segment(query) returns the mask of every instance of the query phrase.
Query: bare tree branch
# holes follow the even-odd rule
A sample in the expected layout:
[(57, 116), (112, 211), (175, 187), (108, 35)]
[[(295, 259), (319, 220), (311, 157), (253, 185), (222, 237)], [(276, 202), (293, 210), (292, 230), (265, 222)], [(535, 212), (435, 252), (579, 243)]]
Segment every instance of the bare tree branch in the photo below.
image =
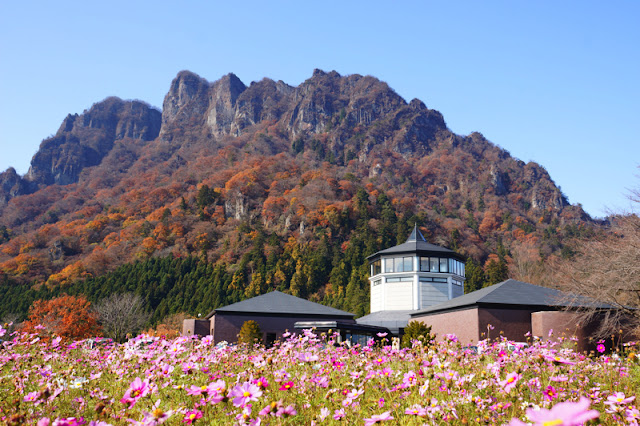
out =
[(135, 334), (146, 324), (151, 315), (144, 308), (143, 300), (139, 295), (131, 293), (114, 294), (103, 300), (95, 306), (95, 310), (98, 312), (104, 335), (113, 339), (118, 342), (123, 342), (126, 338), (127, 334)]

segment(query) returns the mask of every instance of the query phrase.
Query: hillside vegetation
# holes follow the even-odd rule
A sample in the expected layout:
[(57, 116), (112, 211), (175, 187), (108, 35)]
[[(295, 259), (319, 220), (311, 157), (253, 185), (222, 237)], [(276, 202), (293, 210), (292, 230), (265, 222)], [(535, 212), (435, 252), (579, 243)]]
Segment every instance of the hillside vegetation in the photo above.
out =
[(192, 73), (181, 71), (171, 84), (161, 112), (141, 102), (107, 98), (79, 115), (68, 115), (55, 135), (43, 141), (25, 177), (10, 169), (0, 174), (0, 278), (4, 299), (0, 311), (24, 314), (30, 298), (65, 293), (84, 293), (93, 301), (122, 290), (139, 292), (156, 312), (153, 319), (182, 310), (195, 314), (276, 288), (361, 315), (368, 311), (367, 255), (404, 241), (415, 222), (430, 242), (457, 250), (469, 258), (467, 291), (511, 276), (525, 281), (546, 284), (539, 267), (551, 259), (570, 255), (569, 241), (601, 231), (579, 205), (571, 205), (541, 165), (520, 161), (476, 132), (464, 137), (449, 131), (441, 114), (415, 99), (408, 103), (384, 83), (371, 76), (347, 76), (315, 70), (312, 77), (297, 87), (267, 79), (246, 86), (232, 73), (212, 83)]

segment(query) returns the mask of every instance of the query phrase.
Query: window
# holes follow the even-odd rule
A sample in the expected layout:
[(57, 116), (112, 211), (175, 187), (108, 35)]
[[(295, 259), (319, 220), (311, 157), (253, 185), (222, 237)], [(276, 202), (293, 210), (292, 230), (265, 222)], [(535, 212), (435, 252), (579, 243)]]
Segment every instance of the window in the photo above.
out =
[(414, 278), (410, 277), (393, 277), (391, 278), (387, 278), (386, 281), (387, 283), (400, 282), (412, 282)]
[(443, 278), (427, 277), (420, 277), (419, 281), (422, 282), (430, 282), (447, 283), (447, 278)]
[(440, 258), (440, 272), (444, 272), (444, 273), (448, 272), (448, 263), (446, 258)]
[(371, 276), (373, 276), (381, 273), (381, 262), (379, 259), (371, 264)]
[(439, 259), (434, 257), (431, 257), (430, 260), (430, 272), (439, 272)]
[(403, 260), (403, 271), (406, 272), (413, 271), (413, 258), (411, 257), (404, 257)]
[(421, 257), (420, 260), (420, 271), (423, 272), (429, 272), (429, 258), (425, 257)]
[(390, 258), (386, 258), (388, 259), (385, 259), (385, 272), (394, 272), (394, 259)]
[(394, 271), (397, 272), (402, 272), (404, 271), (403, 266), (402, 258), (394, 258)]

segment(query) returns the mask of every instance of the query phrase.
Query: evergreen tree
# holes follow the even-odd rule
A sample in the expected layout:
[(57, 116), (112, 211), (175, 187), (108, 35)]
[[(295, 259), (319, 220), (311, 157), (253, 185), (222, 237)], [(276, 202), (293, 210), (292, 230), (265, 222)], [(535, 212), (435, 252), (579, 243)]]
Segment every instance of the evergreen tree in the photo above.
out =
[(484, 271), (479, 263), (476, 262), (473, 258), (469, 258), (465, 265), (465, 271), (466, 277), (464, 286), (466, 294), (484, 287), (486, 280), (484, 273)]
[(402, 338), (401, 346), (404, 348), (408, 348), (412, 347), (413, 340), (418, 340), (423, 346), (429, 345), (431, 341), (435, 339), (435, 335), (431, 335), (431, 326), (428, 326), (423, 323), (419, 321), (411, 321), (408, 325), (404, 330), (404, 334)]
[(239, 332), (238, 337), (238, 344), (244, 344), (253, 345), (258, 343), (262, 343), (262, 332), (257, 322), (253, 320), (249, 320), (244, 322)]

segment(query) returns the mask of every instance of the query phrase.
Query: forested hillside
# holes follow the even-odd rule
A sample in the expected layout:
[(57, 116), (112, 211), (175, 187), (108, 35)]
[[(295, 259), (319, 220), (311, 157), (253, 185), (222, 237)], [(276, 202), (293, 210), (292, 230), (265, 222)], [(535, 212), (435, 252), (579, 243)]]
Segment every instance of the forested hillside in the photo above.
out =
[(180, 310), (195, 315), (275, 288), (362, 315), (368, 310), (367, 255), (405, 240), (415, 222), (430, 242), (451, 248), (469, 257), (467, 290), (511, 276), (528, 282), (545, 283), (539, 267), (552, 258), (570, 255), (569, 240), (596, 232), (598, 227), (579, 206), (571, 205), (541, 165), (521, 162), (477, 133), (462, 137), (449, 131), (441, 114), (415, 99), (408, 103), (384, 83), (370, 76), (346, 75), (317, 71), (297, 88), (268, 79), (246, 85), (231, 73), (212, 84), (191, 72), (180, 72), (171, 84), (161, 112), (141, 102), (108, 98), (79, 115), (69, 115), (55, 135), (43, 141), (25, 177), (10, 169), (0, 174), (0, 275), (2, 299), (0, 313), (24, 314), (32, 299), (64, 293), (84, 293), (94, 302), (114, 292), (133, 291), (140, 293), (155, 311), (153, 321)]

